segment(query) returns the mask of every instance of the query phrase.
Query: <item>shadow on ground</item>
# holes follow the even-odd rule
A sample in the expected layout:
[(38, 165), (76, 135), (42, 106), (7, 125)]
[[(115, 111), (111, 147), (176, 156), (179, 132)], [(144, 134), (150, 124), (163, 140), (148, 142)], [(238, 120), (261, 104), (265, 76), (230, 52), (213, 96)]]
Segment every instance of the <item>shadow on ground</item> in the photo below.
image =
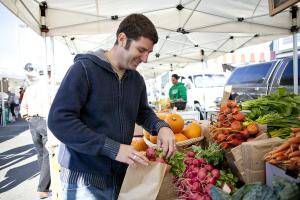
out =
[(12, 123), (10, 123), (5, 127), (1, 127), (0, 125), (0, 143), (13, 138), (17, 136), (23, 132), (29, 129), (27, 121), (22, 119), (18, 119), (18, 120)]
[(23, 146), (22, 146), (11, 149), (5, 152), (0, 153), (0, 170), (2, 170), (13, 165), (18, 163), (26, 159), (35, 155), (36, 155), (36, 151), (34, 148), (33, 144), (28, 144)]
[(38, 162), (36, 161), (32, 161), (32, 162), (25, 164), (21, 166), (10, 169), (6, 174), (3, 181), (0, 182), (0, 193), (2, 193), (12, 189), (17, 186), (21, 184), (25, 181), (29, 179), (33, 178), (39, 175), (38, 164)]

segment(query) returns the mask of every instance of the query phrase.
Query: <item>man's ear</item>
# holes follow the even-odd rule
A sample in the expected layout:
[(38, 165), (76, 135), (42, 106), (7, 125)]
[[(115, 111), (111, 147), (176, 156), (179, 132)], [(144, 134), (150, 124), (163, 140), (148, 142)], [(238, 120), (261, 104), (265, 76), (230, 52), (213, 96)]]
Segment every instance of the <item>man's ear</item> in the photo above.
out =
[(121, 32), (122, 33), (119, 33), (117, 40), (118, 40), (118, 44), (123, 47), (127, 46), (126, 45), (127, 37), (125, 33)]

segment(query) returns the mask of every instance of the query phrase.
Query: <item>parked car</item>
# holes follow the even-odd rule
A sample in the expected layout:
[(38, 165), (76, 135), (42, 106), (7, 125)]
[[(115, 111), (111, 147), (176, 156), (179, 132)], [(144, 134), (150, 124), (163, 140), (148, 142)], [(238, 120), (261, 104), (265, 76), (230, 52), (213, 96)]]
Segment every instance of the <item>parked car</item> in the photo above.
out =
[[(232, 73), (229, 78), (225, 86), (226, 87), (232, 87), (231, 95), (231, 99), (235, 99), (240, 102), (256, 98), (260, 96), (267, 95), (277, 90), (278, 87), (286, 87), (288, 92), (293, 92), (293, 61), (292, 57), (285, 57), (287, 58), (282, 58), (268, 62), (261, 63), (248, 65), (241, 67), (236, 68)], [(300, 74), (300, 59), (298, 59), (298, 84), (299, 86)]]

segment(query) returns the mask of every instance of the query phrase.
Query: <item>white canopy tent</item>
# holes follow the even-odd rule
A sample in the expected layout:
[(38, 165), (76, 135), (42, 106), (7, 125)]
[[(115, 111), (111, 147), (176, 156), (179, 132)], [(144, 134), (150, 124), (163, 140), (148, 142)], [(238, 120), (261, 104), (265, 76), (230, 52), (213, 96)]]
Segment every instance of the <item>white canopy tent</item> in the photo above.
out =
[[(149, 17), (156, 27), (159, 33), (159, 41), (147, 63), (141, 65), (139, 69), (146, 79), (166, 71), (183, 67), (188, 63), (199, 62), (219, 56), (226, 53), (232, 53), (240, 48), (273, 40), (291, 34), (292, 21), (290, 11), (286, 10), (273, 17), (269, 16), (268, 0), (150, 0), (125, 0), (119, 1), (109, 0), (15, 0), (0, 0), (1, 2), (25, 23), (38, 33), (45, 36), (52, 36), (66, 43), (72, 54), (99, 48), (109, 49), (114, 43), (116, 30), (121, 20), (130, 13), (142, 13)], [(297, 20), (299, 25), (299, 17)]]

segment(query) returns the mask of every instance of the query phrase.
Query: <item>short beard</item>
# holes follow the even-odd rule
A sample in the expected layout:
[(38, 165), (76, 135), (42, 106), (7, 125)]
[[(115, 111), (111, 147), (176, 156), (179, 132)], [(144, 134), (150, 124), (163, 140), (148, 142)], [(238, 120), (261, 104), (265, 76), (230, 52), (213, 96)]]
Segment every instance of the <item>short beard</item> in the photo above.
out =
[(132, 39), (131, 41), (131, 39), (127, 39), (126, 41), (125, 48), (124, 46), (125, 50), (128, 50), (130, 47)]

